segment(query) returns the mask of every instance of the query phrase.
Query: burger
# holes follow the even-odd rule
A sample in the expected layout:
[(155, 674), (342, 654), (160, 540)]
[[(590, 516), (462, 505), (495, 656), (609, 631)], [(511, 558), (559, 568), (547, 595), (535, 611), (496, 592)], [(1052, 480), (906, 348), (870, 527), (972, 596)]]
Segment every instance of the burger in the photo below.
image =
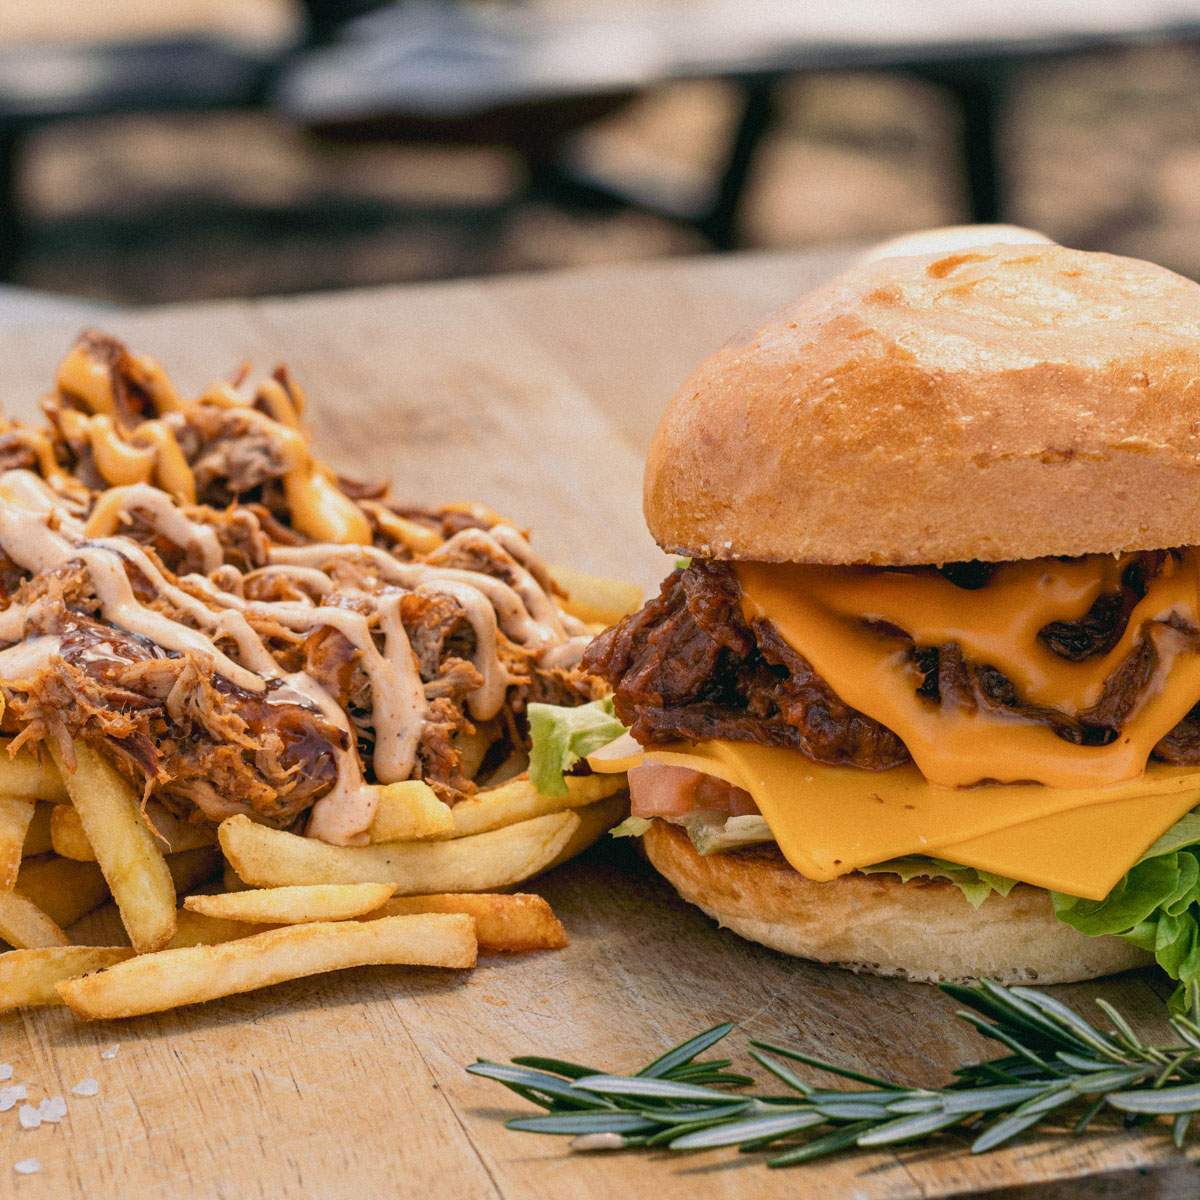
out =
[(645, 476), (644, 511), (651, 534), (679, 560), (656, 597), (593, 641), (581, 666), (611, 684), (614, 700), (574, 711), (597, 713), (598, 730), (574, 743), (593, 771), (629, 770), (633, 817), (618, 832), (639, 834), (649, 860), (685, 898), (740, 935), (793, 955), (908, 979), (1069, 982), (1157, 961), (1183, 982), (1200, 976), (1200, 770), (1200, 286), (1147, 262), (1023, 240), (870, 260), (728, 343), (690, 375), (654, 433)]

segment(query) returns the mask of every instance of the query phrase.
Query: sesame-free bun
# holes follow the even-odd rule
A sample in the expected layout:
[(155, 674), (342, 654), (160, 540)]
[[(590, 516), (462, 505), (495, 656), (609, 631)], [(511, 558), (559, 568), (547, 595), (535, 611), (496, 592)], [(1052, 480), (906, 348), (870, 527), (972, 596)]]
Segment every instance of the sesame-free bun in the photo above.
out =
[(963, 981), (986, 978), (1002, 983), (1061, 983), (1094, 978), (1150, 964), (1153, 957), (1119, 938), (1083, 935), (1055, 918), (1048, 891), (1019, 883), (1006, 898), (993, 893), (977, 910), (948, 881), (917, 879), (904, 883), (896, 876), (851, 874), (823, 884), (809, 880), (793, 869), (773, 844), (700, 857), (682, 829), (656, 819), (642, 839), (648, 858), (685, 899), (739, 935), (788, 954), (874, 974), (897, 976), (917, 981)]
[(1149, 262), (1046, 245), (996, 244), (868, 261), (726, 345), (692, 373), (668, 408), (653, 438), (645, 476), (645, 515), (652, 535), (669, 551), (706, 557), (829, 563), (923, 564), (976, 559), (997, 561), (1179, 546), (1200, 541), (1200, 286)]

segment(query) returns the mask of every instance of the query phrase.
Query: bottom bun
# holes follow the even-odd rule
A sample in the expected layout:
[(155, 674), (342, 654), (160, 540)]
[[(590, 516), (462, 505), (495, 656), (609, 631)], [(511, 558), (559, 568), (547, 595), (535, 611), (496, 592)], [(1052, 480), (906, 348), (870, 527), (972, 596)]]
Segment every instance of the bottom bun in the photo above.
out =
[(792, 868), (773, 843), (701, 857), (681, 828), (656, 819), (642, 839), (648, 858), (685, 899), (740, 936), (791, 955), (864, 972), (928, 982), (962, 982), (986, 978), (1002, 983), (1062, 983), (1089, 979), (1150, 964), (1152, 956), (1119, 938), (1085, 936), (1055, 918), (1048, 891), (1019, 883), (1006, 898), (994, 893), (976, 910), (949, 881), (919, 879), (904, 883), (897, 876), (851, 874), (827, 883), (810, 881)]

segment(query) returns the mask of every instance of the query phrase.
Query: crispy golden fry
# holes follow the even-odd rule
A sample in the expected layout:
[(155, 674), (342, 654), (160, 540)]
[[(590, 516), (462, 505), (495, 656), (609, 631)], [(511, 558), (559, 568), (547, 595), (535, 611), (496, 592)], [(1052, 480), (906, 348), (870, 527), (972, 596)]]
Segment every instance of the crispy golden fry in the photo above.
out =
[(35, 804), (31, 801), (0, 794), (0, 891), (8, 891), (14, 888), (24, 851), (24, 843), (35, 812)]
[(166, 946), (175, 932), (175, 888), (163, 854), (140, 812), (139, 800), (130, 786), (98, 752), (79, 739), (72, 742), (76, 768), (71, 773), (59, 762), (73, 804), (121, 914), (122, 921), (133, 945), (140, 954)]
[(238, 876), (236, 871), (225, 861), (222, 877), (223, 890), (228, 893), (247, 890), (250, 886)]
[(53, 803), (38, 801), (35, 806), (34, 814), (25, 836), (22, 852), (25, 858), (47, 853), (52, 850), (50, 826), (53, 812), (58, 805)]
[(369, 922), (347, 921), (288, 926), (217, 945), (200, 945), (139, 956), (99, 972), (58, 983), (58, 991), (77, 1016), (87, 1019), (111, 1019), (158, 1011), (249, 991), (282, 981), (355, 966), (390, 964), (454, 967), (471, 967), (477, 959), (473, 920), (461, 914), (431, 914), (420, 916), (398, 916)]
[(71, 945), (70, 940), (58, 925), (39, 907), (19, 891), (0, 891), (0, 939), (17, 949), (25, 949)]
[(244, 815), (224, 820), (218, 830), (222, 848), (239, 876), (254, 886), (267, 887), (294, 884), (375, 882), (396, 884), (399, 894), (424, 894), (467, 891), (489, 891), (515, 884), (542, 870), (560, 854), (581, 824), (574, 812), (560, 812), (471, 837), (432, 842), (341, 847), (257, 825)]
[(0, 956), (0, 1011), (27, 1006), (60, 1005), (64, 1003), (55, 986), (63, 980), (106, 967), (130, 958), (134, 953), (132, 949), (119, 947), (55, 946), (43, 948), (14, 950)]
[(459, 756), (458, 770), (468, 779), (474, 779), (497, 733), (495, 724), (480, 722), (470, 733), (466, 729), (456, 732), (452, 738), (454, 749)]
[(393, 898), (378, 910), (360, 919), (371, 920), (394, 915), (436, 912), (443, 913), (464, 913), (474, 918), (479, 949), (484, 952), (513, 952), (563, 948), (567, 943), (565, 930), (543, 897), (531, 894), (498, 894), (459, 893)]
[(292, 924), (350, 919), (372, 912), (385, 903), (396, 889), (393, 884), (361, 884), (303, 885), (246, 890), (234, 893), (190, 896), (184, 900), (184, 909), (214, 917), (246, 922), (273, 924)]
[(176, 911), (176, 932), (167, 948), (172, 949), (200, 945), (213, 945), (251, 936), (274, 927), (266, 924), (255, 925), (244, 922), (209, 916), (185, 908)]
[(8, 749), (9, 739), (0, 739), (0, 793), (17, 796), (24, 799), (51, 801), (57, 803), (69, 802), (69, 796), (61, 775), (52, 762), (47, 759), (38, 760), (29, 749), (22, 748), (15, 756), (10, 756)]
[(82, 862), (96, 862), (96, 854), (87, 838), (79, 812), (71, 805), (55, 805), (50, 815), (50, 830), (51, 842), (54, 852), (63, 857)]
[(389, 785), (381, 789), (376, 814), (368, 833), (371, 843), (381, 843), (422, 839), (450, 834), (454, 828), (450, 807), (440, 800), (429, 785), (418, 779)]
[(573, 568), (555, 565), (549, 568), (552, 580), (568, 593), (568, 598), (560, 602), (564, 610), (586, 623), (607, 626), (615, 623), (625, 616), (637, 611), (643, 604), (643, 591), (637, 584), (590, 574)]
[(484, 782), (487, 787), (494, 787), (510, 781), (528, 770), (529, 766), (529, 755), (523, 746), (517, 744), (512, 749), (506, 759), (493, 771)]
[(217, 846), (209, 846), (167, 855), (166, 862), (177, 894), (187, 893), (199, 885), (213, 879), (221, 873), (224, 861)]
[(151, 800), (145, 804), (144, 814), (152, 829), (158, 836), (160, 846), (166, 854), (174, 854), (215, 845), (215, 832), (209, 827), (203, 827), (177, 817), (158, 802)]
[(454, 805), (451, 810), (454, 826), (453, 837), (470, 836), (544, 815), (590, 804), (614, 794), (627, 787), (625, 775), (566, 776), (568, 796), (559, 798), (541, 797), (526, 776), (483, 791)]
[(23, 860), (16, 889), (31, 900), (60, 926), (65, 929), (109, 899), (109, 888), (97, 864), (76, 862), (50, 853)]
[(545, 869), (549, 870), (576, 856), (592, 845), (623, 820), (628, 813), (629, 799), (625, 792), (620, 792), (596, 803), (573, 811), (579, 817), (579, 823), (563, 847)]

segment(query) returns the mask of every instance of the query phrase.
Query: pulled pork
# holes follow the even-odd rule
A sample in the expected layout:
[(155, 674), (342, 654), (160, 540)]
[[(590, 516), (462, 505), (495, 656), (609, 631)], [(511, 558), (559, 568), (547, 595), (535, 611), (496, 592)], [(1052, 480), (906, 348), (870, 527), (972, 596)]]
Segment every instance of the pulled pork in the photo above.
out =
[[(184, 815), (214, 821), (239, 811), (278, 827), (291, 826), (338, 782), (339, 762), (356, 755), (366, 781), (373, 784), (376, 740), (372, 678), (363, 663), (367, 641), (354, 642), (335, 626), (294, 616), (340, 609), (364, 624), (378, 657), (398, 653), (380, 615), (381, 603), (395, 604), (425, 701), (412, 778), (424, 779), (449, 803), (471, 793), (488, 772), (528, 747), (524, 708), (531, 699), (576, 704), (601, 696), (603, 683), (557, 655), (543, 668), (543, 653), (583, 638), (584, 628), (556, 609), (558, 624), (541, 640), (518, 640), (496, 630), (494, 654), (505, 685), (503, 707), (484, 721), (472, 717), (471, 696), (483, 686), (476, 630), (461, 590), (475, 578), (512, 584), (524, 569), (489, 531), (503, 519), (478, 505), (416, 510), (394, 501), (385, 484), (337, 480), (317, 463), (308, 466), (369, 531), (369, 552), (335, 553), (311, 566), (288, 566), (272, 554), (315, 543), (294, 521), (287, 475), (301, 463), (303, 397), (282, 367), (251, 399), (239, 400), (240, 376), (196, 401), (181, 403), (155, 363), (130, 355), (119, 342), (90, 331), (75, 345), (43, 407), (50, 422), (45, 432), (0, 421), (0, 465), (29, 497), (40, 487), (55, 508), (47, 517), (17, 503), (21, 518), (67, 534), (78, 554), (37, 570), (28, 548), (0, 547), (0, 614), (21, 609), (23, 642), (53, 639), (54, 653), (17, 658), (0, 683), (2, 730), (19, 744), (51, 741), (69, 761), (72, 738), (99, 745), (136, 785)], [(276, 665), (256, 690), (234, 683), (249, 666), (228, 624), (210, 637), (217, 656), (168, 646), (201, 644), (170, 636), (165, 647), (144, 633), (159, 616), (190, 631), (212, 630), (217, 613), (241, 618)], [(151, 484), (190, 479), (180, 495), (129, 493), (115, 535), (90, 542), (85, 523), (105, 498), (114, 461), (125, 471), (140, 460)], [(136, 633), (122, 625), (112, 585), (95, 579), (84, 552), (95, 545), (123, 570), (139, 613)], [(454, 569), (456, 584), (441, 590), (399, 584), (392, 564)], [(341, 707), (345, 728), (289, 678), (298, 673)], [(165, 441), (174, 455), (160, 481), (160, 452)], [(540, 565), (530, 569), (552, 593)], [(405, 529), (417, 530), (422, 538), (405, 542)], [(237, 665), (222, 673), (221, 654)], [(138, 567), (137, 546), (151, 565)], [(0, 653), (21, 647), (0, 641)], [(462, 545), (450, 539), (471, 530)]]
[[(745, 621), (737, 578), (729, 563), (697, 560), (666, 578), (657, 598), (601, 635), (588, 648), (581, 666), (612, 684), (616, 712), (642, 744), (659, 745), (675, 740), (732, 739), (797, 749), (818, 762), (884, 770), (911, 759), (902, 741), (886, 727), (843, 703), (803, 657), (789, 647), (768, 620)], [(1018, 712), (1025, 719), (1043, 722), (1068, 743), (1101, 746), (1114, 741), (1152, 676), (1158, 660), (1151, 640), (1141, 640), (1107, 682), (1096, 705), (1073, 715), (1023, 702), (1011, 681), (994, 668), (967, 660), (957, 644), (920, 648), (896, 629), (877, 629), (878, 637), (903, 641), (923, 680), (916, 691), (931, 703)], [(1108, 652), (1123, 637), (1131, 612), (1168, 552), (1148, 552), (1137, 557), (1124, 572), (1120, 590), (1101, 595), (1083, 619), (1046, 625), (1038, 637), (1052, 652), (1073, 663)], [(1153, 750), (1156, 757), (1177, 763), (1200, 766), (1200, 709), (1199, 705)], [(987, 564), (949, 564), (940, 572), (961, 588), (985, 587), (990, 572)], [(1200, 634), (1179, 630), (1187, 637), (1200, 649)]]

